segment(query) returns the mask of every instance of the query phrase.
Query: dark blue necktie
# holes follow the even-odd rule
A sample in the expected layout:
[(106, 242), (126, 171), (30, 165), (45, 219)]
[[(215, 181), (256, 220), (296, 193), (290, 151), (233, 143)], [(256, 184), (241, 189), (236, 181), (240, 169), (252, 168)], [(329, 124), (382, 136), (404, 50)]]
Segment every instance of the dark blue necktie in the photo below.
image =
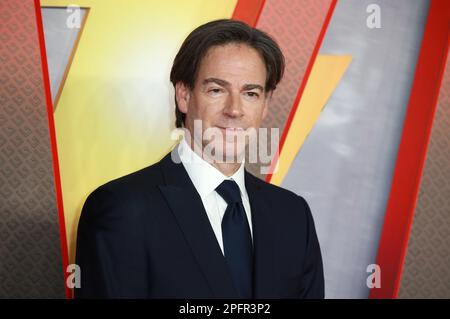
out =
[(225, 258), (231, 273), (233, 279), (234, 285), (238, 292), (240, 297), (248, 299), (252, 297), (252, 270), (253, 266), (252, 249), (252, 241), (248, 221), (242, 201), (238, 185), (233, 180), (224, 180), (216, 189), (219, 195), (226, 201), (228, 205), (225, 211), (222, 221), (222, 233)]

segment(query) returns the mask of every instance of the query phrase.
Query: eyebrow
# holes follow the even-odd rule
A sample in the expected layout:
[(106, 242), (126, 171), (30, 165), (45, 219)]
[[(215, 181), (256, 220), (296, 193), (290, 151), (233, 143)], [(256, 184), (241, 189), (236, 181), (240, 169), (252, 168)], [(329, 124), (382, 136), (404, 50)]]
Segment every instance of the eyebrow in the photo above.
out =
[[(222, 79), (211, 77), (212, 78), (207, 78), (203, 80), (202, 85), (206, 85), (210, 83), (215, 83), (219, 85), (224, 87), (228, 87), (232, 85), (227, 81)], [(262, 92), (264, 92), (264, 89), (262, 85), (256, 84), (246, 84), (243, 86), (243, 90), (247, 91), (248, 90), (258, 89)]]

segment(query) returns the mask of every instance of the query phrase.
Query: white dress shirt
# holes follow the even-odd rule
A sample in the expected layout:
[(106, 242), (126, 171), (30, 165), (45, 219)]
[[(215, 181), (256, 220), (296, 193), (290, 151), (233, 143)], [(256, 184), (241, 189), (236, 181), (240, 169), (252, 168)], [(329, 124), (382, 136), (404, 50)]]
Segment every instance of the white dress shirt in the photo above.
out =
[(234, 180), (239, 187), (243, 204), (252, 236), (251, 210), (247, 192), (245, 186), (245, 177), (244, 162), (232, 176), (228, 177), (221, 172), (194, 152), (184, 138), (179, 144), (178, 151), (181, 161), (196, 189), (200, 196), (209, 220), (218, 242), (223, 253), (224, 253), (223, 244), (221, 223), (227, 206), (226, 202), (215, 190), (224, 180), (229, 179)]

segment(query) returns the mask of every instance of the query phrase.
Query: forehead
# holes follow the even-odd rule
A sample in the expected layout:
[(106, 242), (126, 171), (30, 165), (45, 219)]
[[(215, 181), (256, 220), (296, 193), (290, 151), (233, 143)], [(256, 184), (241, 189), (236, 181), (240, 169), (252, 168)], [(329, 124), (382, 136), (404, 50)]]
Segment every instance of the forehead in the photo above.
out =
[(197, 81), (209, 77), (215, 77), (230, 81), (235, 80), (252, 81), (263, 85), (266, 77), (266, 68), (263, 59), (257, 50), (245, 44), (233, 43), (209, 48), (202, 60), (199, 69)]

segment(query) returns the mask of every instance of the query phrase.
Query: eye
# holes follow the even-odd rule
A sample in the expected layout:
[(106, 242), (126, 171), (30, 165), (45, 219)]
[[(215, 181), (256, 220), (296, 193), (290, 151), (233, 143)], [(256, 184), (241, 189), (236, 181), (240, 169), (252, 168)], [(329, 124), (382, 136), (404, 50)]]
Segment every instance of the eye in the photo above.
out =
[(256, 92), (250, 91), (245, 93), (247, 94), (246, 95), (251, 98), (258, 98), (259, 96), (260, 95)]
[(219, 93), (220, 91), (220, 89), (214, 88), (215, 89), (211, 89), (208, 91), (215, 93)]
[(207, 90), (207, 92), (208, 94), (213, 96), (218, 95), (223, 92), (223, 89), (219, 88), (211, 88)]

